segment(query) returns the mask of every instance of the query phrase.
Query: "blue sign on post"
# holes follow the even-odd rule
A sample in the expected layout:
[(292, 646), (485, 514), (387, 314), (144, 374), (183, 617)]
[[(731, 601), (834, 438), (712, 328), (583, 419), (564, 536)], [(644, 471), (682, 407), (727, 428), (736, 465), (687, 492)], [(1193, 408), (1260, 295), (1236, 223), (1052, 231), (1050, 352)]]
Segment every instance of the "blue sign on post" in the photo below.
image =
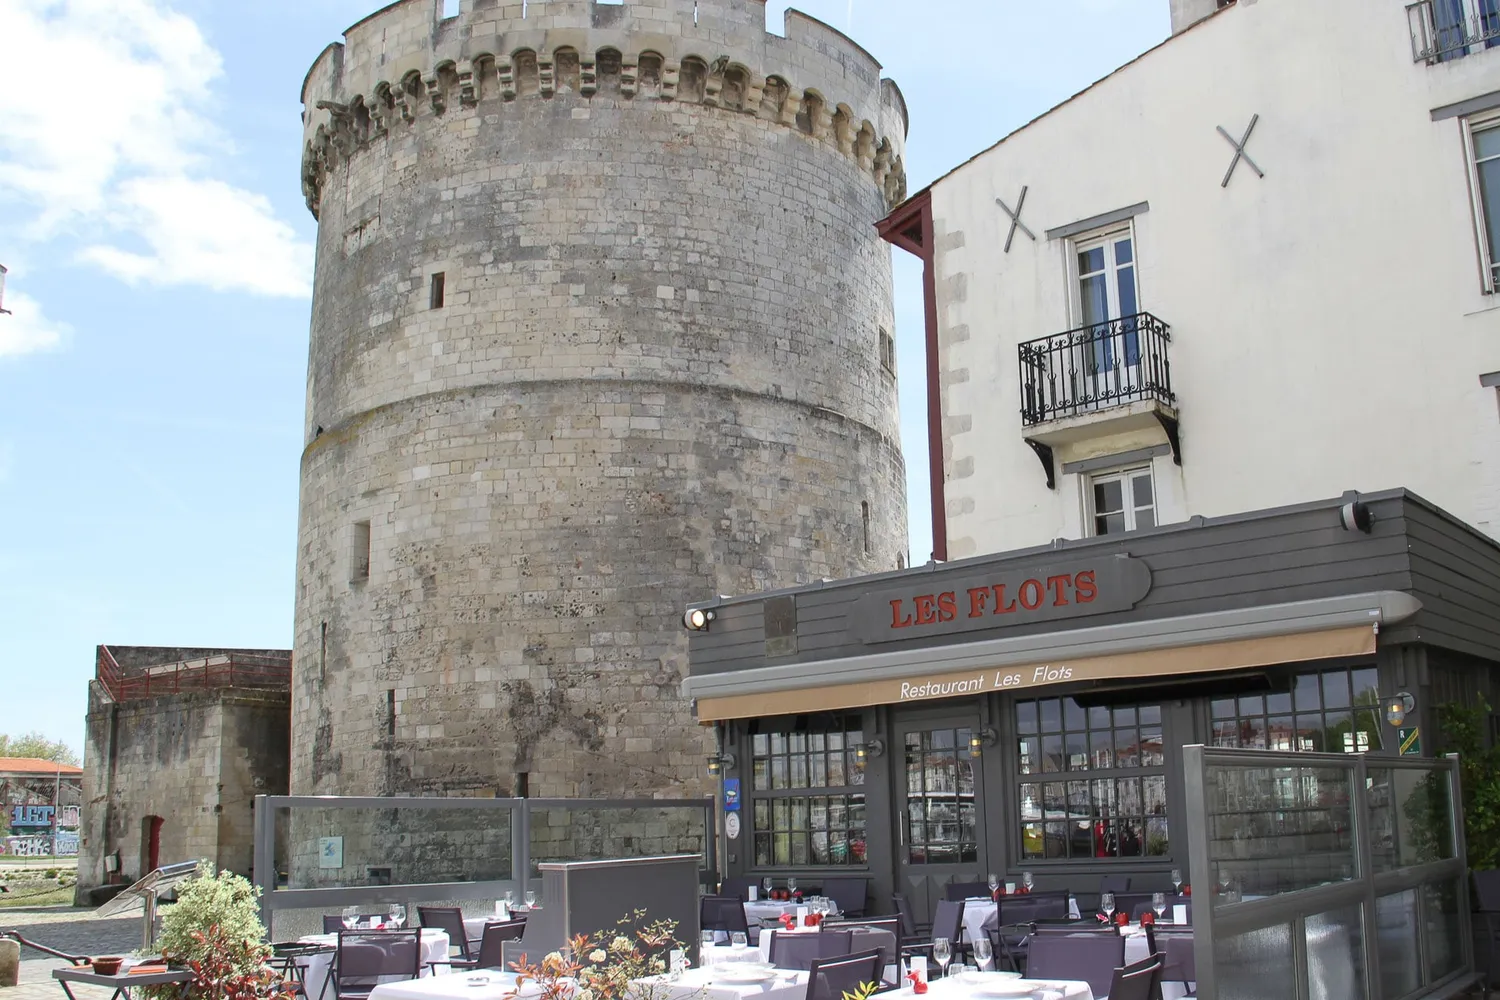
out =
[(724, 796), (724, 811), (729, 812), (738, 812), (740, 808), (740, 778), (727, 778), (723, 780)]

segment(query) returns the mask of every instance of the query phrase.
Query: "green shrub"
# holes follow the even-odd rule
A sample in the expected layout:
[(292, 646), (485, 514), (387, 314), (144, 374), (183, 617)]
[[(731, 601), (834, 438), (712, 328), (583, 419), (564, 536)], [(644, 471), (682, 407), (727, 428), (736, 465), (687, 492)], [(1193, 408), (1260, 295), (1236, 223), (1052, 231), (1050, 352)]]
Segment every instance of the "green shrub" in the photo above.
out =
[[(271, 949), (265, 943), (266, 930), (260, 920), (258, 902), (259, 890), (244, 878), (227, 871), (215, 872), (207, 860), (200, 862), (197, 875), (177, 886), (177, 902), (163, 911), (161, 930), (153, 948), (176, 963), (206, 962), (212, 956), (218, 965), (245, 977), (256, 977), (264, 968)], [(159, 994), (164, 999), (175, 995), (169, 991)]]
[(1445, 743), (1442, 750), (1459, 754), (1464, 815), (1465, 843), (1469, 868), (1477, 870), (1500, 868), (1500, 745), (1485, 746), (1484, 732), (1492, 709), (1482, 699), (1478, 705), (1450, 703), (1437, 706), (1438, 719)]

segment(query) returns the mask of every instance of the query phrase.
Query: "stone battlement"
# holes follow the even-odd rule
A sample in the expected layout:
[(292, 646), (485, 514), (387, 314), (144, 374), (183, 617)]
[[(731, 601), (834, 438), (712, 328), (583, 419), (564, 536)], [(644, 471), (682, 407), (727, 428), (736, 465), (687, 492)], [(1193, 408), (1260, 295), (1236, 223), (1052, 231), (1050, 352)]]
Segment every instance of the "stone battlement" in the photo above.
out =
[(422, 116), (439, 116), (489, 105), (572, 94), (587, 101), (602, 92), (625, 99), (703, 105), (773, 121), (823, 142), (870, 173), (890, 207), (906, 197), (903, 155), (908, 120), (904, 100), (894, 81), (880, 78), (880, 64), (844, 34), (797, 11), (786, 12), (784, 37), (766, 33), (764, 0), (627, 0), (622, 4), (575, 0), (462, 0), (459, 16), (443, 19), (443, 0), (399, 0), (347, 29), (344, 43), (329, 45), (314, 63), (303, 85), (305, 147), (301, 177), (308, 208), (317, 216), (324, 180), (341, 160)]

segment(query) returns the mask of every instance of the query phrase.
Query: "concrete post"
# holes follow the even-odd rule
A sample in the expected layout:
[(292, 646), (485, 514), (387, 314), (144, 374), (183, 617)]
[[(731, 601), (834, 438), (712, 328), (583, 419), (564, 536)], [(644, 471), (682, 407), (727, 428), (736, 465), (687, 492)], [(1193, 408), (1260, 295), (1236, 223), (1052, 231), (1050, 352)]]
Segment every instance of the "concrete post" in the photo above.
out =
[(20, 948), (20, 943), (10, 939), (0, 939), (0, 987), (13, 987), (18, 985), (19, 974)]

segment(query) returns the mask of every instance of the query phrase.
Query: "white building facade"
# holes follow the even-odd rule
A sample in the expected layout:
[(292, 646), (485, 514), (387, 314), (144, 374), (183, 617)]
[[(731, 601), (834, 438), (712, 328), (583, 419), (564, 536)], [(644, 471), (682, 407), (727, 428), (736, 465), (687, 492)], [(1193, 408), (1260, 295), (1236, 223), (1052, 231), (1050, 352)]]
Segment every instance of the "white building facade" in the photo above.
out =
[(1500, 6), (1490, 0), (1244, 0), (1172, 0), (1174, 37), (965, 163), (904, 204), (882, 224), (886, 238), (926, 259), (935, 555), (949, 559), (1335, 496), (1404, 485), (1491, 534), (1500, 534), (1500, 52)]

